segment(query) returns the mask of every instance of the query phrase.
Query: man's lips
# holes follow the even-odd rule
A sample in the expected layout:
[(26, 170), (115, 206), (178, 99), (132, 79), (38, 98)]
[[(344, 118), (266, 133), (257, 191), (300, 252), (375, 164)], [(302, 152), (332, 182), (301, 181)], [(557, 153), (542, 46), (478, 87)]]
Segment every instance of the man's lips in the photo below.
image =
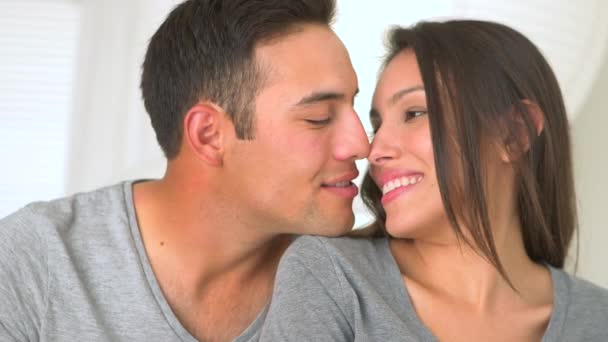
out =
[(327, 190), (332, 193), (341, 197), (353, 199), (358, 193), (358, 187), (352, 182), (359, 175), (358, 171), (353, 171), (348, 173), (332, 179), (323, 183), (321, 186), (323, 189)]
[(353, 170), (355, 171), (352, 171), (342, 175), (329, 180), (322, 183), (322, 186), (327, 187), (337, 186), (344, 185), (348, 185), (345, 183), (352, 183), (352, 181), (358, 177), (359, 173), (357, 170)]

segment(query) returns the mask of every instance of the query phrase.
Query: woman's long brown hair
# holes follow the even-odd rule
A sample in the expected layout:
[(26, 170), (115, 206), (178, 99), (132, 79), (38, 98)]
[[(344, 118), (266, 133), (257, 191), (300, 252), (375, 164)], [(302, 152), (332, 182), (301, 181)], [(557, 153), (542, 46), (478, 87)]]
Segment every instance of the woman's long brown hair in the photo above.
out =
[[(484, 182), (485, 172), (483, 146), (491, 138), (500, 139), (508, 149), (513, 146), (520, 152), (515, 162), (517, 206), (525, 249), (531, 260), (548, 264), (557, 268), (563, 268), (570, 243), (578, 227), (573, 176), (569, 126), (563, 99), (554, 73), (536, 46), (522, 34), (504, 25), (491, 22), (468, 20), (454, 20), (445, 22), (422, 22), (410, 28), (397, 27), (391, 30), (385, 66), (403, 50), (409, 49), (415, 53), (425, 87), (437, 179), (445, 212), (457, 236), (483, 255), (507, 278), (497, 253), (488, 212), (488, 197)], [(368, 174), (362, 184), (362, 199), (375, 217), (375, 222), (365, 229), (353, 234), (357, 236), (388, 236), (385, 226), (386, 214), (380, 202), (382, 193)], [(538, 135), (530, 110), (529, 102), (542, 112), (543, 130)], [(459, 223), (464, 219), (471, 240), (466, 238)], [(461, 182), (448, 181), (455, 174), (462, 175)]]

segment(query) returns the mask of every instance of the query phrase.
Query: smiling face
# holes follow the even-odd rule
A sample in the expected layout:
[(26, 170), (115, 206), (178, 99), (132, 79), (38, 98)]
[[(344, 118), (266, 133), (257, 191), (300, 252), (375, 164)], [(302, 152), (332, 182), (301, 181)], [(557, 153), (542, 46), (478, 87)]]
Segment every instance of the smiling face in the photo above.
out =
[(451, 233), (449, 227), (442, 202), (436, 175), (432, 142), (428, 117), (426, 96), (416, 57), (410, 50), (404, 50), (392, 59), (381, 74), (373, 99), (373, 108), (371, 112), (371, 119), (375, 134), (369, 158), (371, 175), (383, 194), (381, 201), (387, 216), (385, 225), (388, 233), (395, 237), (408, 238), (418, 238), (432, 234), (433, 239), (442, 239), (442, 235)]
[(255, 100), (255, 138), (251, 140), (240, 140), (233, 137), (226, 151), (223, 178), (226, 192), (231, 194), (231, 200), (242, 208), (236, 214), (242, 220), (273, 234), (282, 233), (325, 235), (340, 235), (351, 229), (354, 221), (352, 201), (359, 189), (351, 182), (359, 175), (354, 161), (366, 157), (369, 150), (368, 140), (362, 125), (353, 107), (354, 98), (358, 89), (358, 82), (348, 54), (342, 43), (329, 28), (318, 25), (305, 25), (299, 30), (256, 49), (256, 61), (267, 73), (264, 85)]

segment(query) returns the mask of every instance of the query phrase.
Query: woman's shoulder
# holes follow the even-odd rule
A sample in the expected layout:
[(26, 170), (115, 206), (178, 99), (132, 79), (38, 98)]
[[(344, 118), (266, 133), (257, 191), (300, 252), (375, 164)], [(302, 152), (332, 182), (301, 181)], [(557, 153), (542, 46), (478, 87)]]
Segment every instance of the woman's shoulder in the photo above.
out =
[(330, 238), (311, 236), (302, 236), (293, 241), (282, 257), (277, 272), (270, 306), (261, 335), (261, 341), (290, 340), (331, 340), (350, 341), (354, 340), (353, 325), (358, 311), (355, 285), (359, 290), (363, 273), (356, 271), (364, 260), (364, 255), (369, 255), (373, 251), (375, 242), (370, 240), (346, 238)]
[(386, 257), (388, 252), (388, 245), (385, 238), (334, 237), (333, 238), (316, 236), (299, 236), (284, 253), (283, 259), (297, 260), (302, 263), (312, 266), (320, 265), (318, 266), (328, 265), (328, 261), (335, 264), (342, 265), (351, 264), (364, 265), (380, 258)]
[(301, 236), (295, 240), (282, 257), (277, 273), (277, 279), (288, 279), (292, 281), (301, 281), (306, 278), (314, 279), (327, 286), (338, 284), (351, 284), (345, 287), (355, 286), (363, 291), (364, 284), (371, 288), (383, 287), (387, 279), (394, 280), (393, 273), (398, 273), (386, 238), (368, 238), (346, 237), (331, 238), (314, 236)]
[(608, 289), (599, 286), (587, 280), (568, 274), (566, 274), (569, 283), (571, 304), (575, 305), (585, 311), (590, 312), (592, 311), (598, 314), (603, 314), (604, 322), (608, 323)]
[(579, 337), (591, 338), (595, 338), (599, 337), (608, 339), (608, 290), (589, 281), (570, 274), (562, 270), (553, 269), (556, 291), (556, 296), (555, 300), (563, 302), (565, 310), (564, 315), (564, 333)]

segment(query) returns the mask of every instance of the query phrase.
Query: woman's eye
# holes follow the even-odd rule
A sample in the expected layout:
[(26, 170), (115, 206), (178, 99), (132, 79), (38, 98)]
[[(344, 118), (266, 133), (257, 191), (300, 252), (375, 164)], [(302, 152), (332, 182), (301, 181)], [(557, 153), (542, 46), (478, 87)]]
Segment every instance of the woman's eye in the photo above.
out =
[(405, 121), (410, 121), (408, 120), (414, 119), (420, 116), (428, 114), (426, 110), (409, 110), (405, 112)]
[(370, 115), (370, 122), (372, 129), (371, 135), (372, 133), (372, 135), (376, 133), (379, 129), (382, 123), (382, 121), (379, 115), (375, 114), (374, 115)]
[(371, 122), (372, 130), (371, 132), (368, 132), (368, 135), (373, 135), (377, 133), (380, 127), (380, 122)]

